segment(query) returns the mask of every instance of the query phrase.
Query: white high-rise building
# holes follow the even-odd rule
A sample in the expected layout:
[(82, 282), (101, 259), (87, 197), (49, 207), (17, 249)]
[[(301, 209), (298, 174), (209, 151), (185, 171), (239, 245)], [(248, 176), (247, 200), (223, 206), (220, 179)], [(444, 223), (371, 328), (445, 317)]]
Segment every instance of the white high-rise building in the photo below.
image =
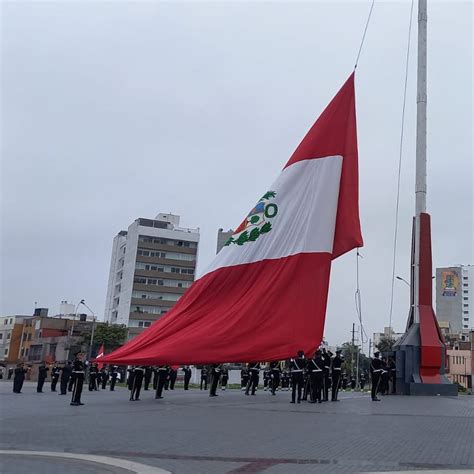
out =
[(129, 226), (128, 231), (120, 231), (113, 241), (112, 253), (105, 311), (105, 321), (114, 324), (126, 324), (129, 328), (129, 339), (133, 337), (149, 326), (169, 310), (192, 283), (195, 277), (199, 239), (199, 230), (179, 227), (180, 216), (160, 213), (155, 219), (138, 218)]
[(474, 301), (474, 265), (459, 265), (450, 267), (440, 268), (436, 268), (436, 314), (438, 321), (449, 322), (449, 332), (453, 334), (466, 333), (474, 326), (474, 314), (472, 310), (472, 305)]

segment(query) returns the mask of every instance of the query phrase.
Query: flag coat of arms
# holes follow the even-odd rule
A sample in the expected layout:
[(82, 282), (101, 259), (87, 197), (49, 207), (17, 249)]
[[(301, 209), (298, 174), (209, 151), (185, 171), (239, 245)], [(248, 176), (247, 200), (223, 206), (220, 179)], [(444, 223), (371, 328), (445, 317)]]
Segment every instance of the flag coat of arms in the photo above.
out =
[(354, 82), (352, 74), (309, 131), (274, 182), (267, 187), (206, 271), (186, 292), (169, 312), (144, 332), (101, 360), (120, 364), (169, 365), (282, 360), (294, 356), (298, 349), (310, 354), (320, 345), (323, 335), (332, 259), (362, 245), (358, 206), (358, 166)]

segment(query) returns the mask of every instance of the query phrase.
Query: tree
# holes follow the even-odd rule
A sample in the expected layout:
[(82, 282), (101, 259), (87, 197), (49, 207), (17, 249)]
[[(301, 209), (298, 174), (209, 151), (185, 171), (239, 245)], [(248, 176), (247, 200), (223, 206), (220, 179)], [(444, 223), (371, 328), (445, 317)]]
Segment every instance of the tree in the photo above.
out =
[(382, 336), (379, 342), (375, 345), (376, 349), (380, 352), (388, 352), (392, 351), (396, 341), (393, 337), (387, 336)]
[(348, 375), (356, 375), (357, 366), (357, 362), (359, 362), (358, 368), (360, 373), (368, 371), (369, 366), (370, 362), (366, 355), (360, 352), (360, 347), (350, 342), (346, 342), (341, 347), (344, 360), (345, 370)]
[[(125, 342), (128, 334), (128, 329), (126, 325), (114, 325), (107, 323), (96, 323), (94, 334), (93, 349), (98, 348), (103, 344), (106, 351), (109, 352), (115, 350)], [(91, 336), (91, 331), (83, 334), (83, 339), (85, 343), (89, 343)]]

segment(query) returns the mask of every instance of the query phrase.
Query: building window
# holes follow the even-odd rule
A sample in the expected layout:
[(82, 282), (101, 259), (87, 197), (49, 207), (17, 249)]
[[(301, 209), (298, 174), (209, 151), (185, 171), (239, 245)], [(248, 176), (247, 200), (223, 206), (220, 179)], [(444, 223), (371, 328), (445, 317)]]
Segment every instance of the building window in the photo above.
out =
[(463, 297), (463, 300), (468, 300), (468, 297)]
[(39, 361), (41, 360), (42, 350), (42, 346), (40, 345), (36, 346), (32, 346), (30, 347), (30, 351), (29, 360), (34, 361)]
[(463, 304), (463, 307), (467, 308), (468, 306), (469, 308), (469, 304)]
[(4, 325), (7, 325), (8, 323), (8, 319), (4, 319)]
[(469, 311), (463, 311), (464, 314), (469, 314)]
[(0, 333), (0, 340), (4, 339), (3, 338), (3, 333)]
[(4, 350), (4, 355), (7, 356), (8, 354), (8, 348)]
[(11, 336), (11, 333), (9, 332), (8, 331), (6, 339), (9, 340)]
[(53, 357), (54, 358), (56, 354), (56, 352), (57, 344), (50, 344), (49, 349), (49, 355)]
[(29, 333), (28, 334), (27, 340), (30, 341), (31, 341), (32, 337), (32, 333), (31, 332)]
[(14, 323), (13, 322), (13, 318), (10, 318), (9, 323), (10, 324)]

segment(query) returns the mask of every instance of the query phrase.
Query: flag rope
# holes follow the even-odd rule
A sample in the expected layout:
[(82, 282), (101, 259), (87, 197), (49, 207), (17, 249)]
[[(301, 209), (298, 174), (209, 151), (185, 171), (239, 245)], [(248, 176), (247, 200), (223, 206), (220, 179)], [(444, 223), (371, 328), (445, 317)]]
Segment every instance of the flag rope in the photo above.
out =
[(396, 268), (396, 261), (397, 243), (398, 231), (399, 209), (401, 178), (402, 158), (403, 152), (404, 132), (405, 116), (407, 92), (408, 72), (409, 68), (410, 46), (411, 39), (412, 23), (414, 4), (414, 0), (412, 0), (411, 3), (410, 18), (408, 32), (407, 48), (405, 70), (403, 102), (401, 118), (401, 126), (399, 148), (398, 173), (397, 184), (397, 191), (395, 217), (394, 236), (393, 250), (392, 269), (391, 294), (389, 316), (389, 335), (391, 336), (392, 319), (393, 313), (394, 291), (394, 287)]
[(358, 52), (355, 63), (354, 67), (354, 71), (357, 67), (359, 59), (364, 43), (367, 31), (370, 21), (375, 1), (376, 0), (372, 0), (372, 2), (368, 16), (363, 34)]

